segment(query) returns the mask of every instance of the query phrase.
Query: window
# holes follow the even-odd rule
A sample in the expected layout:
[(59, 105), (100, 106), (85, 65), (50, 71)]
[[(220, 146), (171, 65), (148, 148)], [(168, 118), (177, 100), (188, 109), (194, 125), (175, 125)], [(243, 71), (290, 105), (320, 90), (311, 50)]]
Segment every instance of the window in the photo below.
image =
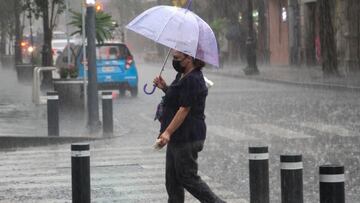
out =
[(97, 59), (104, 60), (111, 60), (125, 58), (127, 54), (126, 53), (126, 48), (125, 46), (111, 45), (106, 45), (104, 46), (98, 46), (96, 50), (97, 52)]

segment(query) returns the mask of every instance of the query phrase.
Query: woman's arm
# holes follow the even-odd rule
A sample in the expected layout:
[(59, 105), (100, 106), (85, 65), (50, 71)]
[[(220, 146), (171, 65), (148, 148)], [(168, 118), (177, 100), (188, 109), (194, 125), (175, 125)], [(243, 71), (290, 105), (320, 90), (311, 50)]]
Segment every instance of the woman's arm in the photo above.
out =
[(190, 111), (190, 107), (180, 107), (179, 109), (172, 120), (169, 125), (164, 132), (160, 135), (159, 140), (160, 138), (160, 144), (163, 146), (167, 144), (170, 140), (171, 135), (177, 130), (184, 121), (186, 117)]

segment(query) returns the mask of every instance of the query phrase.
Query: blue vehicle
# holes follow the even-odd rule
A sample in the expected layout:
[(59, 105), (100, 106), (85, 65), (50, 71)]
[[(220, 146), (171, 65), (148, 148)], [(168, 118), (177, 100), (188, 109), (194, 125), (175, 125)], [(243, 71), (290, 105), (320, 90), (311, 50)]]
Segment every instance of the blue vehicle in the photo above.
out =
[[(134, 97), (136, 97), (138, 93), (138, 74), (133, 57), (126, 45), (121, 43), (104, 43), (106, 44), (97, 45), (96, 50), (96, 54), (97, 58), (96, 62), (97, 70), (97, 76), (98, 86), (100, 90), (109, 90), (118, 89), (121, 96), (124, 96), (126, 90), (130, 91), (131, 95)], [(78, 48), (78, 53), (76, 57), (75, 66), (78, 70), (78, 77), (79, 79), (83, 78), (84, 74), (84, 66), (82, 62), (82, 58), (83, 52), (82, 48)]]

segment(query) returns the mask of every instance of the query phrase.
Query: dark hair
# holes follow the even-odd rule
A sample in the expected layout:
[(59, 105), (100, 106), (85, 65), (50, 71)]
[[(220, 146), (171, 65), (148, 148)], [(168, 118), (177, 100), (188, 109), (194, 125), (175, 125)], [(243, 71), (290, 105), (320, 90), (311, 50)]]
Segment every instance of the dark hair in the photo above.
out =
[(206, 63), (205, 65), (205, 62), (199, 59), (193, 58), (193, 63), (195, 67), (195, 68), (201, 70), (204, 66), (205, 68)]
[(190, 57), (192, 58), (192, 62), (196, 69), (201, 70), (202, 70), (203, 67), (205, 67), (206, 63), (203, 61), (199, 59), (193, 57), (187, 54), (183, 53), (185, 57)]

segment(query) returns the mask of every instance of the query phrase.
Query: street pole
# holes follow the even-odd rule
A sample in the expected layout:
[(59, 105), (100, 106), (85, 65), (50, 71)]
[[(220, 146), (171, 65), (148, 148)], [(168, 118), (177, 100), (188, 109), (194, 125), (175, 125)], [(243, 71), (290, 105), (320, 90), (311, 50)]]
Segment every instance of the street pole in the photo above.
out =
[(15, 64), (21, 64), (22, 62), (21, 46), (20, 46), (22, 38), (21, 34), (21, 30), (20, 13), (20, 0), (15, 0), (13, 4), (14, 8), (15, 26), (15, 60)]
[(87, 5), (86, 12), (86, 22), (87, 44), (87, 52), (88, 70), (89, 68), (88, 77), (89, 80), (88, 85), (88, 125), (91, 133), (97, 132), (100, 127), (99, 114), (98, 97), (97, 78), (96, 55), (96, 45), (95, 10), (95, 0), (86, 0)]
[(88, 67), (86, 57), (86, 32), (85, 19), (86, 15), (85, 13), (85, 9), (84, 9), (86, 5), (84, 0), (82, 0), (81, 3), (82, 22), (82, 40), (83, 58), (82, 57), (83, 65), (83, 86), (84, 104), (84, 118), (86, 119), (88, 118), (88, 114), (87, 112), (88, 110), (87, 105), (88, 107), (87, 100), (87, 75)]
[(268, 146), (262, 147), (248, 147), (249, 155), (249, 173), (250, 203), (270, 203), (269, 190), (269, 155)]
[(71, 169), (72, 191), (72, 203), (91, 203), (91, 188), (90, 165), (90, 147), (89, 143), (75, 143), (71, 145)]
[(69, 0), (65, 0), (66, 8), (66, 13), (65, 11), (66, 18), (65, 16), (66, 26), (67, 44), (67, 66), (69, 69), (71, 56), (70, 49), (70, 37), (68, 24), (69, 20)]
[(33, 30), (32, 26), (33, 27), (32, 17), (32, 13), (33, 12), (29, 11), (29, 19), (30, 35), (30, 41), (31, 47), (33, 50), (31, 50), (31, 65), (34, 66), (34, 53), (33, 55), (34, 48), (34, 41), (33, 34)]
[(254, 30), (253, 25), (254, 27), (253, 18), (253, 9), (252, 0), (249, 0), (247, 1), (248, 5), (248, 11), (247, 15), (248, 21), (248, 37), (246, 42), (247, 50), (247, 67), (243, 70), (246, 75), (252, 75), (259, 74), (259, 71), (257, 67), (256, 60), (256, 47), (254, 37)]

